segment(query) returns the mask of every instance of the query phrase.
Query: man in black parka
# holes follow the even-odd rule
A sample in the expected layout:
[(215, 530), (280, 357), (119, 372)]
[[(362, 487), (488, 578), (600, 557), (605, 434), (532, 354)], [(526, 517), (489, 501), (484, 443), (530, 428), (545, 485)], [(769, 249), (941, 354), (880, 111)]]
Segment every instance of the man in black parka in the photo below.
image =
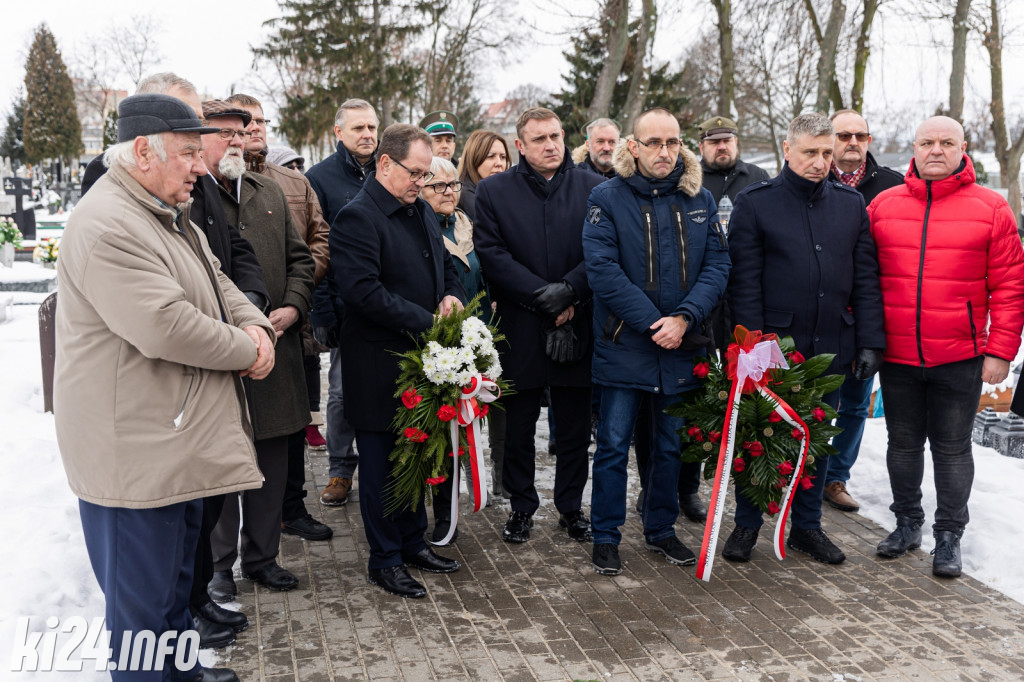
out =
[(394, 396), (399, 370), (397, 354), (415, 349), (415, 337), (432, 326), (435, 314), (445, 315), (464, 305), (465, 295), (431, 206), (417, 196), (428, 180), (432, 157), (430, 136), (418, 127), (396, 123), (383, 132), (377, 154), (376, 169), (353, 200), (340, 210), (330, 232), (331, 273), (345, 306), (340, 335), (340, 353), (344, 394), (356, 398), (345, 402), (345, 416), (356, 432), (361, 488), (359, 503), (370, 551), (368, 581), (391, 593), (415, 599), (426, 595), (424, 587), (410, 576), (405, 566), (436, 573), (451, 573), (461, 568), (457, 561), (439, 556), (424, 544), (427, 519), (424, 506), (385, 514), (392, 463), (389, 459), (397, 437), (390, 427), (400, 401)]
[(551, 387), (551, 405), (558, 427), (554, 503), (561, 516), (559, 522), (573, 540), (590, 540), (590, 523), (581, 510), (582, 495), (587, 479), (590, 424), (592, 298), (583, 261), (582, 234), (589, 194), (605, 178), (575, 166), (566, 147), (561, 122), (553, 111), (539, 107), (526, 110), (518, 119), (516, 144), (521, 156), (519, 165), (481, 181), (477, 189), (474, 243), (497, 305), (498, 326), (509, 342), (501, 351), (505, 378), (510, 379), (517, 394), (504, 398), (507, 420), (503, 482), (510, 493), (512, 511), (502, 534), (506, 542), (525, 543), (539, 500), (534, 482), (535, 462), (534, 434), (544, 387)]
[[(832, 123), (820, 113), (800, 115), (791, 122), (784, 146), (786, 162), (779, 176), (750, 186), (738, 195), (729, 230), (729, 247), (733, 265), (727, 295), (735, 324), (793, 339), (797, 350), (807, 358), (824, 353), (836, 354), (829, 373), (844, 373), (862, 381), (879, 370), (885, 345), (882, 302), (877, 257), (863, 198), (856, 190), (829, 178), (834, 139)], [(791, 528), (787, 546), (828, 564), (839, 564), (846, 558), (821, 529), (821, 505), (828, 460), (818, 461), (812, 488), (796, 492), (792, 506)], [(733, 561), (748, 561), (762, 522), (761, 512), (737, 490), (736, 528), (727, 541), (722, 556)], [(836, 407), (839, 391), (826, 395), (823, 400)]]

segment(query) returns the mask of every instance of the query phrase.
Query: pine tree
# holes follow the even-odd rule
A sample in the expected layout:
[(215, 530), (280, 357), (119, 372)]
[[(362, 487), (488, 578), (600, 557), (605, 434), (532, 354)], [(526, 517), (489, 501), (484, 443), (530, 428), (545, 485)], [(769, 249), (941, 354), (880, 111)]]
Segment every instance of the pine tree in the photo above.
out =
[(103, 131), (103, 149), (106, 149), (113, 145), (118, 143), (117, 126), (118, 115), (116, 106), (109, 110), (104, 120)]
[[(570, 65), (570, 72), (562, 78), (566, 82), (562, 91), (553, 95), (553, 101), (547, 105), (559, 115), (566, 133), (566, 142), (572, 149), (584, 142), (583, 127), (589, 122), (588, 109), (593, 98), (597, 79), (607, 55), (600, 31), (597, 27), (590, 27), (572, 39), (572, 48), (564, 53)], [(681, 117), (688, 100), (680, 85), (682, 73), (669, 71), (670, 64), (666, 63), (651, 71), (649, 86), (643, 109), (663, 107)], [(616, 81), (610, 106), (610, 118), (619, 119), (625, 109), (630, 77), (636, 57), (635, 48), (639, 26), (638, 21), (630, 25), (629, 47), (619, 76)], [(680, 118), (680, 124), (684, 132), (693, 122)]]
[(355, 97), (366, 99), (375, 107), (383, 127), (389, 124), (399, 103), (409, 100), (421, 81), (421, 69), (402, 57), (411, 42), (424, 28), (418, 7), (409, 0), (284, 0), (279, 3), (284, 16), (265, 22), (274, 31), (265, 44), (254, 49), (255, 56), (270, 63), (284, 81), (284, 105), (280, 107), (281, 131), (294, 146), (314, 145), (332, 127), (338, 106), (346, 99)]
[(18, 98), (14, 101), (12, 110), (7, 118), (3, 137), (0, 141), (0, 157), (9, 157), (12, 162), (25, 163), (26, 159), (23, 138), (23, 128), (25, 108), (25, 98), (19, 94)]
[(77, 112), (73, 85), (54, 37), (44, 22), (37, 30), (25, 66), (25, 80), (26, 90), (23, 132), (25, 154), (28, 161), (34, 163), (49, 159), (62, 159), (67, 161), (85, 150), (81, 140), (81, 126)]

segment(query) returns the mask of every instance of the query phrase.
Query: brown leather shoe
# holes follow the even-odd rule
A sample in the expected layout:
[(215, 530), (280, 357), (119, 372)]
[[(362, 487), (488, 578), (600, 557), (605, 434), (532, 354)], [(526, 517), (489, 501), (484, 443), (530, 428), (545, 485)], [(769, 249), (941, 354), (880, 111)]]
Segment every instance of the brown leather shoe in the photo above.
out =
[(823, 497), (832, 506), (840, 511), (849, 512), (855, 512), (859, 510), (859, 505), (847, 491), (844, 483), (840, 481), (834, 481), (825, 486)]
[(331, 477), (328, 486), (323, 490), (320, 497), (321, 503), (327, 506), (341, 506), (347, 503), (352, 484), (352, 478)]

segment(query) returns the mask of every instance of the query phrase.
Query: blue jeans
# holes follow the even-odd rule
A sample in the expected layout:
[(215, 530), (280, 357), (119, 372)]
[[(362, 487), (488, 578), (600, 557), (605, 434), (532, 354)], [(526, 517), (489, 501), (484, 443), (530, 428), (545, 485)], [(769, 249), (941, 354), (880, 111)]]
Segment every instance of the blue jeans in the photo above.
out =
[(344, 417), (344, 402), (342, 384), (342, 371), (340, 354), (336, 348), (330, 350), (329, 386), (325, 417), (326, 423), (326, 436), (329, 464), (329, 477), (352, 478), (358, 462), (358, 456), (354, 448), (355, 431)]
[(869, 409), (874, 379), (859, 381), (847, 376), (840, 390), (838, 417), (835, 424), (844, 431), (834, 437), (832, 443), (838, 452), (830, 456), (826, 481), (826, 485), (835, 481), (846, 483), (850, 478), (850, 471), (857, 458), (861, 444), (866, 419), (869, 415)]
[(596, 451), (593, 462), (591, 516), (594, 543), (621, 543), (620, 528), (626, 521), (626, 495), (629, 448), (640, 406), (644, 399), (650, 399), (651, 451), (644, 486), (646, 492), (642, 511), (645, 538), (649, 543), (675, 536), (674, 526), (679, 512), (677, 488), (680, 468), (680, 440), (677, 432), (684, 424), (683, 419), (665, 414), (663, 409), (679, 401), (679, 395), (667, 396), (634, 389), (623, 389), (604, 386), (601, 390), (601, 402)]
[(968, 505), (974, 474), (974, 467), (971, 438), (974, 418), (980, 397), (983, 356), (929, 368), (889, 363), (883, 365), (880, 376), (886, 399), (886, 419), (888, 434), (887, 464), (893, 497), (890, 509), (897, 517), (923, 522), (925, 517), (921, 502), (924, 467), (924, 444), (927, 437), (932, 454), (937, 502), (933, 530), (961, 533), (969, 520)]

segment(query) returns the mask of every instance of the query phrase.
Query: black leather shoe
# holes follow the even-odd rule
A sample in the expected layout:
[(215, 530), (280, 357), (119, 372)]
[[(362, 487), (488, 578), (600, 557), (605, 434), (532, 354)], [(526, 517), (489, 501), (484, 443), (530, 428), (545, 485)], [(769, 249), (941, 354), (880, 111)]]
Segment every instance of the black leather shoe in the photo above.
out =
[(952, 531), (934, 531), (936, 543), (935, 549), (931, 552), (934, 556), (933, 563), (933, 575), (950, 578), (959, 577), (962, 572), (962, 564), (960, 544), (960, 535)]
[(532, 515), (524, 512), (512, 511), (503, 529), (502, 538), (505, 542), (517, 544), (524, 543), (528, 541), (533, 523)]
[(749, 562), (752, 550), (756, 543), (758, 537), (759, 529), (746, 527), (737, 525), (727, 540), (722, 555), (725, 559), (736, 562)]
[(920, 547), (922, 539), (921, 522), (914, 520), (898, 519), (896, 529), (877, 546), (876, 551), (878, 555), (889, 558), (901, 557), (909, 551)]
[(193, 619), (195, 629), (199, 636), (199, 645), (200, 649), (216, 649), (225, 647), (235, 642), (236, 638), (235, 632), (228, 626), (208, 620), (200, 615), (194, 615)]
[(291, 590), (298, 586), (298, 579), (290, 572), (279, 565), (274, 561), (248, 573), (243, 573), (243, 577), (275, 591), (286, 591)]
[(282, 533), (298, 536), (309, 541), (324, 541), (333, 537), (333, 530), (326, 525), (314, 519), (308, 512), (306, 515), (295, 520), (282, 522)]
[(191, 678), (190, 682), (239, 682), (239, 679), (232, 669), (224, 668), (203, 668), (195, 677)]
[(406, 598), (423, 598), (426, 594), (426, 590), (422, 585), (411, 577), (404, 565), (400, 565), (381, 569), (373, 569), (369, 570), (367, 578), (370, 583), (378, 586), (392, 594)]
[(461, 567), (460, 563), (456, 560), (444, 557), (437, 554), (429, 547), (425, 547), (414, 555), (403, 555), (403, 561), (407, 567), (414, 567), (426, 572), (437, 573), (453, 573), (459, 570)]
[(592, 534), (589, 519), (578, 510), (560, 515), (559, 526), (565, 530), (570, 538), (579, 542), (586, 542), (592, 540)]
[(246, 630), (249, 625), (248, 617), (243, 613), (223, 608), (213, 602), (208, 602), (197, 610), (196, 615), (214, 623), (229, 627), (236, 633)]
[(222, 571), (215, 571), (209, 584), (207, 590), (209, 595), (215, 602), (222, 603), (233, 601), (237, 593), (237, 588), (235, 584), (231, 570), (226, 570)]
[(787, 547), (809, 555), (819, 562), (830, 564), (838, 564), (845, 561), (845, 555), (827, 536), (820, 528), (814, 529), (800, 529), (792, 528), (787, 543)]
[(638, 495), (635, 505), (635, 509), (638, 515), (642, 515), (643, 511), (643, 507), (645, 498), (645, 490), (641, 489), (640, 493)]
[(689, 521), (705, 523), (708, 511), (697, 493), (687, 495), (681, 495), (679, 501), (680, 509)]

